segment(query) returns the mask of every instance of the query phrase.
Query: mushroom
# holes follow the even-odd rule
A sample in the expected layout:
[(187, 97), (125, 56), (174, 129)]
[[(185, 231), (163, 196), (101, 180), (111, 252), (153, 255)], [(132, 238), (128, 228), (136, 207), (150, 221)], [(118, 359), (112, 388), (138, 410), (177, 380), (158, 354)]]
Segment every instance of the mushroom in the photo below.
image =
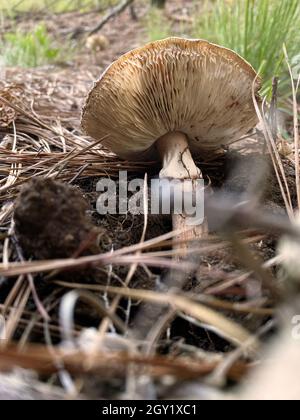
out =
[[(103, 144), (122, 158), (129, 160), (155, 160), (159, 157), (163, 163), (160, 178), (189, 179), (193, 180), (202, 179), (202, 174), (192, 157), (217, 150), (222, 146), (238, 139), (256, 125), (257, 119), (252, 96), (252, 84), (256, 80), (254, 89), (257, 96), (260, 85), (260, 81), (251, 65), (232, 50), (201, 40), (192, 40), (177, 38), (169, 38), (154, 42), (128, 52), (111, 64), (94, 85), (87, 98), (82, 115), (82, 126), (86, 133), (96, 139), (104, 138)], [(173, 215), (173, 224), (175, 228), (187, 225), (185, 215)], [(205, 224), (186, 231), (188, 237), (202, 234), (206, 229)]]

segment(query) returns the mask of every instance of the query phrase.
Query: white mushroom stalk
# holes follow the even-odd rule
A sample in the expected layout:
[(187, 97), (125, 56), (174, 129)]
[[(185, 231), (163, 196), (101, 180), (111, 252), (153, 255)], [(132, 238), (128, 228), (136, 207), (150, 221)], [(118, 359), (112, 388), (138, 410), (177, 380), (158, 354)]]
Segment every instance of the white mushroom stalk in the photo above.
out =
[[(156, 145), (162, 164), (162, 168), (159, 175), (161, 179), (166, 178), (184, 180), (190, 180), (191, 182), (182, 184), (182, 192), (188, 193), (193, 196), (198, 185), (196, 181), (203, 178), (201, 171), (196, 165), (191, 154), (187, 137), (184, 133), (178, 132), (170, 132), (158, 139)], [(189, 224), (189, 216), (183, 213), (181, 214), (172, 214), (173, 229), (181, 232), (174, 240), (179, 244), (176, 247), (181, 249), (184, 256), (190, 242), (191, 241), (204, 236), (208, 231), (208, 227), (205, 218), (201, 223), (197, 224), (192, 227)]]
[(187, 136), (180, 132), (172, 132), (163, 136), (157, 140), (156, 146), (162, 162), (163, 167), (159, 174), (160, 178), (194, 179), (203, 178), (200, 169), (195, 164), (190, 151)]

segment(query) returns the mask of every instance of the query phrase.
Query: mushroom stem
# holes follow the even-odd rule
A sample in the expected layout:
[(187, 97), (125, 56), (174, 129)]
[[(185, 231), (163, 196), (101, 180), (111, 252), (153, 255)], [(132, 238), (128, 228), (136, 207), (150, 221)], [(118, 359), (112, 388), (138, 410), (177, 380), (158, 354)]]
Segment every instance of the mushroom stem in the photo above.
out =
[[(187, 136), (180, 132), (172, 132), (163, 136), (157, 140), (157, 149), (163, 164), (163, 167), (159, 175), (160, 178), (168, 178), (184, 180), (189, 179), (193, 181), (191, 194), (194, 194), (197, 186), (196, 180), (203, 178), (200, 170), (195, 164), (190, 151)], [(207, 224), (205, 220), (202, 224), (193, 226), (193, 229), (189, 226), (188, 221), (189, 217), (184, 214), (172, 214), (173, 228), (175, 230), (180, 230), (183, 232), (174, 240), (180, 242), (177, 247), (181, 249), (184, 255), (187, 251), (189, 242), (200, 238), (207, 234), (208, 230)], [(183, 189), (191, 188), (183, 183)]]
[(157, 149), (163, 164), (163, 168), (159, 173), (160, 178), (194, 179), (203, 178), (200, 169), (195, 164), (189, 149), (188, 141), (186, 135), (180, 132), (172, 132), (160, 137), (157, 141)]

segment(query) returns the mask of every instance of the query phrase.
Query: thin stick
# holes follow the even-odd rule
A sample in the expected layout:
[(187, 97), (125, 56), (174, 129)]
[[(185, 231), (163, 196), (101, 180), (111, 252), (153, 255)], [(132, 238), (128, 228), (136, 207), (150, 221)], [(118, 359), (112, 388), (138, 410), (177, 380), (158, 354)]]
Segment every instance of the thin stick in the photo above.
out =
[(88, 31), (88, 35), (90, 36), (96, 33), (102, 29), (104, 25), (114, 17), (123, 12), (128, 6), (132, 4), (134, 0), (122, 0), (118, 5), (113, 8), (111, 12), (108, 12), (100, 22), (93, 28)]
[[(221, 314), (200, 303), (196, 302), (189, 298), (184, 296), (172, 293), (161, 293), (152, 291), (135, 289), (130, 289), (118, 287), (97, 286), (94, 287), (101, 291), (106, 291), (113, 294), (119, 294), (125, 297), (131, 297), (138, 300), (142, 300), (164, 305), (168, 305), (178, 311), (182, 311), (206, 324), (214, 326), (221, 334), (225, 338), (235, 345), (239, 345), (249, 339), (251, 335), (245, 328), (230, 320)], [(55, 282), (60, 285), (66, 285), (66, 287), (70, 287), (69, 283), (59, 282)]]
[[(294, 133), (295, 155), (295, 174), (296, 186), (297, 196), (298, 210), (300, 210), (300, 177), (299, 154), (299, 129), (298, 114), (297, 91), (294, 80), (292, 69), (290, 63), (286, 47), (284, 44), (284, 52), (287, 65), (289, 70), (291, 81), (292, 86), (293, 102), (293, 117)], [(300, 75), (297, 84), (297, 89), (299, 85)]]

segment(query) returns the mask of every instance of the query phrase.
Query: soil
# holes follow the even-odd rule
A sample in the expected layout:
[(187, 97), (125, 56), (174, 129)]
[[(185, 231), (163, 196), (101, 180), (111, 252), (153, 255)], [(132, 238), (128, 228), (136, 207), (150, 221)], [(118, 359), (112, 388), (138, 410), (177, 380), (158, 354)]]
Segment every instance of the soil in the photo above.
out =
[(87, 216), (88, 203), (84, 198), (82, 193), (78, 188), (52, 179), (34, 178), (23, 187), (15, 203), (14, 215), (16, 236), (27, 258), (33, 257), (36, 259), (53, 259), (74, 257), (80, 253), (80, 248), (85, 247), (83, 251), (85, 254), (101, 252), (101, 249), (97, 246), (96, 241), (97, 236), (102, 234), (103, 230), (97, 229), (92, 223), (91, 218)]
[[(101, 216), (94, 210), (96, 206), (97, 193), (87, 192), (90, 188), (85, 180), (83, 187), (74, 186), (50, 179), (34, 178), (29, 182), (25, 184), (15, 202), (14, 215), (16, 238), (23, 251), (24, 255), (27, 259), (45, 260), (49, 259), (72, 258), (87, 255), (98, 254), (115, 250), (138, 243), (142, 235), (144, 220), (144, 215), (109, 215)], [(171, 220), (169, 216), (150, 215), (148, 219), (148, 227), (145, 240), (154, 238), (171, 230)], [(71, 275), (72, 281), (78, 281), (107, 284), (107, 272), (101, 273), (95, 268), (88, 267), (84, 269), (76, 270)], [(153, 288), (153, 278), (142, 275), (142, 270), (138, 269), (132, 284), (141, 288)], [(115, 275), (121, 278), (127, 273), (125, 267), (118, 267), (115, 271)], [(70, 275), (69, 270), (65, 273), (60, 272), (59, 276), (67, 280)], [(112, 284), (120, 285), (119, 281), (113, 279)], [(89, 183), (94, 186), (96, 191), (95, 182), (91, 179)]]
[[(15, 202), (14, 209), (15, 232), (18, 243), (26, 259), (56, 259), (108, 252), (140, 242), (144, 225), (144, 215), (99, 215), (96, 210), (97, 191), (95, 186), (100, 177), (84, 175), (75, 180), (74, 185), (50, 179), (34, 178), (25, 183)], [(81, 33), (87, 24), (92, 27), (99, 21), (98, 13), (59, 15), (47, 22), (48, 29), (59, 39), (71, 31), (80, 45), (79, 51), (71, 61), (49, 69), (49, 77), (61, 70), (69, 80), (82, 80), (83, 90), (74, 99), (71, 92), (67, 99), (65, 109), (68, 130), (79, 132), (80, 111), (84, 96), (93, 80), (99, 76), (106, 66), (123, 53), (145, 42), (145, 33), (143, 17), (147, 9), (143, 3), (136, 10), (139, 19), (134, 22), (128, 10), (112, 20), (101, 32), (108, 40), (108, 46), (98, 51), (90, 51), (85, 46), (85, 40)], [(199, 159), (198, 163), (206, 179), (210, 180), (215, 191), (222, 188), (226, 194), (233, 194), (242, 197), (245, 192), (255, 193), (270, 213), (285, 214), (284, 204), (279, 187), (268, 158), (262, 154), (263, 146), (258, 139), (253, 138), (249, 147), (248, 143), (239, 143), (237, 148), (231, 147), (211, 161)], [(238, 283), (233, 282), (244, 273), (244, 267), (230, 248), (214, 251), (202, 256), (192, 256), (199, 264), (199, 270), (185, 282), (185, 290), (210, 295), (210, 289), (231, 281), (230, 287), (218, 290), (214, 295), (232, 303), (244, 303), (259, 297), (268, 302), (269, 295), (264, 291), (263, 296), (251, 295), (251, 281), (255, 281), (255, 275), (250, 274), (246, 281)], [(229, 352), (233, 347), (204, 326), (193, 324), (190, 320), (176, 317), (159, 343), (156, 352), (173, 356), (186, 353), (188, 345), (209, 352)], [(77, 272), (76, 282), (122, 285), (128, 272), (128, 267), (113, 266), (94, 270)], [(50, 279), (41, 274), (37, 276), (39, 298), (53, 308), (49, 311), (53, 324), (57, 325), (59, 301), (65, 290), (56, 286), (53, 282), (62, 278), (62, 273)], [(139, 266), (135, 272), (130, 287), (154, 290), (162, 286), (167, 276), (167, 270), (156, 268), (147, 269)], [(265, 261), (276, 256), (277, 235), (266, 235), (249, 247), (255, 257)], [(146, 240), (171, 231), (171, 217), (149, 215)], [(76, 329), (80, 330), (87, 327), (99, 327), (99, 314), (86, 305), (80, 305), (76, 313)], [(219, 311), (240, 323), (254, 333), (265, 323), (266, 318), (249, 313), (241, 315), (234, 311)], [(140, 306), (123, 299), (119, 305), (118, 316), (132, 326)], [(124, 380), (111, 378), (105, 382), (98, 378), (100, 388), (107, 397), (116, 397), (124, 387)], [(283, 159), (293, 203), (296, 201), (295, 174), (289, 160)], [(191, 17), (195, 1), (170, 1), (169, 12), (174, 13), (184, 7)], [(0, 277), (1, 294), (0, 303), (4, 303), (12, 289), (13, 285)], [(29, 342), (44, 342), (43, 329), (37, 328), (29, 334)], [(44, 80), (34, 71), (25, 77), (20, 70), (20, 79), (33, 78), (36, 91)], [(55, 100), (53, 92), (57, 89), (54, 83), (53, 91), (46, 98), (37, 97), (37, 101), (41, 99), (40, 112), (44, 104)], [(36, 23), (35, 19), (20, 20), (20, 27), (29, 28)], [(30, 313), (36, 313), (36, 302), (30, 299), (25, 309)], [(154, 321), (142, 320), (142, 327), (147, 333)], [(24, 328), (19, 326), (14, 336), (16, 340), (23, 335)], [(182, 25), (173, 21), (174, 32), (180, 34)], [(145, 170), (140, 169), (137, 173), (131, 170), (131, 176), (143, 177)], [(258, 176), (257, 191), (251, 191), (254, 176)], [(154, 165), (149, 171), (150, 176), (156, 175), (160, 167)], [(94, 383), (90, 394), (100, 395)], [(74, 275), (67, 272), (64, 277), (74, 280)], [(14, 199), (16, 191), (12, 192), (7, 198)], [(2, 239), (0, 248), (1, 254), (4, 248)], [(7, 74), (12, 75), (15, 70), (9, 70)], [(266, 171), (259, 177), (262, 167)], [(14, 251), (12, 258), (18, 259)], [(58, 149), (51, 145), (52, 151)], [(33, 136), (32, 144), (37, 139)], [(48, 70), (43, 69), (44, 76)]]

